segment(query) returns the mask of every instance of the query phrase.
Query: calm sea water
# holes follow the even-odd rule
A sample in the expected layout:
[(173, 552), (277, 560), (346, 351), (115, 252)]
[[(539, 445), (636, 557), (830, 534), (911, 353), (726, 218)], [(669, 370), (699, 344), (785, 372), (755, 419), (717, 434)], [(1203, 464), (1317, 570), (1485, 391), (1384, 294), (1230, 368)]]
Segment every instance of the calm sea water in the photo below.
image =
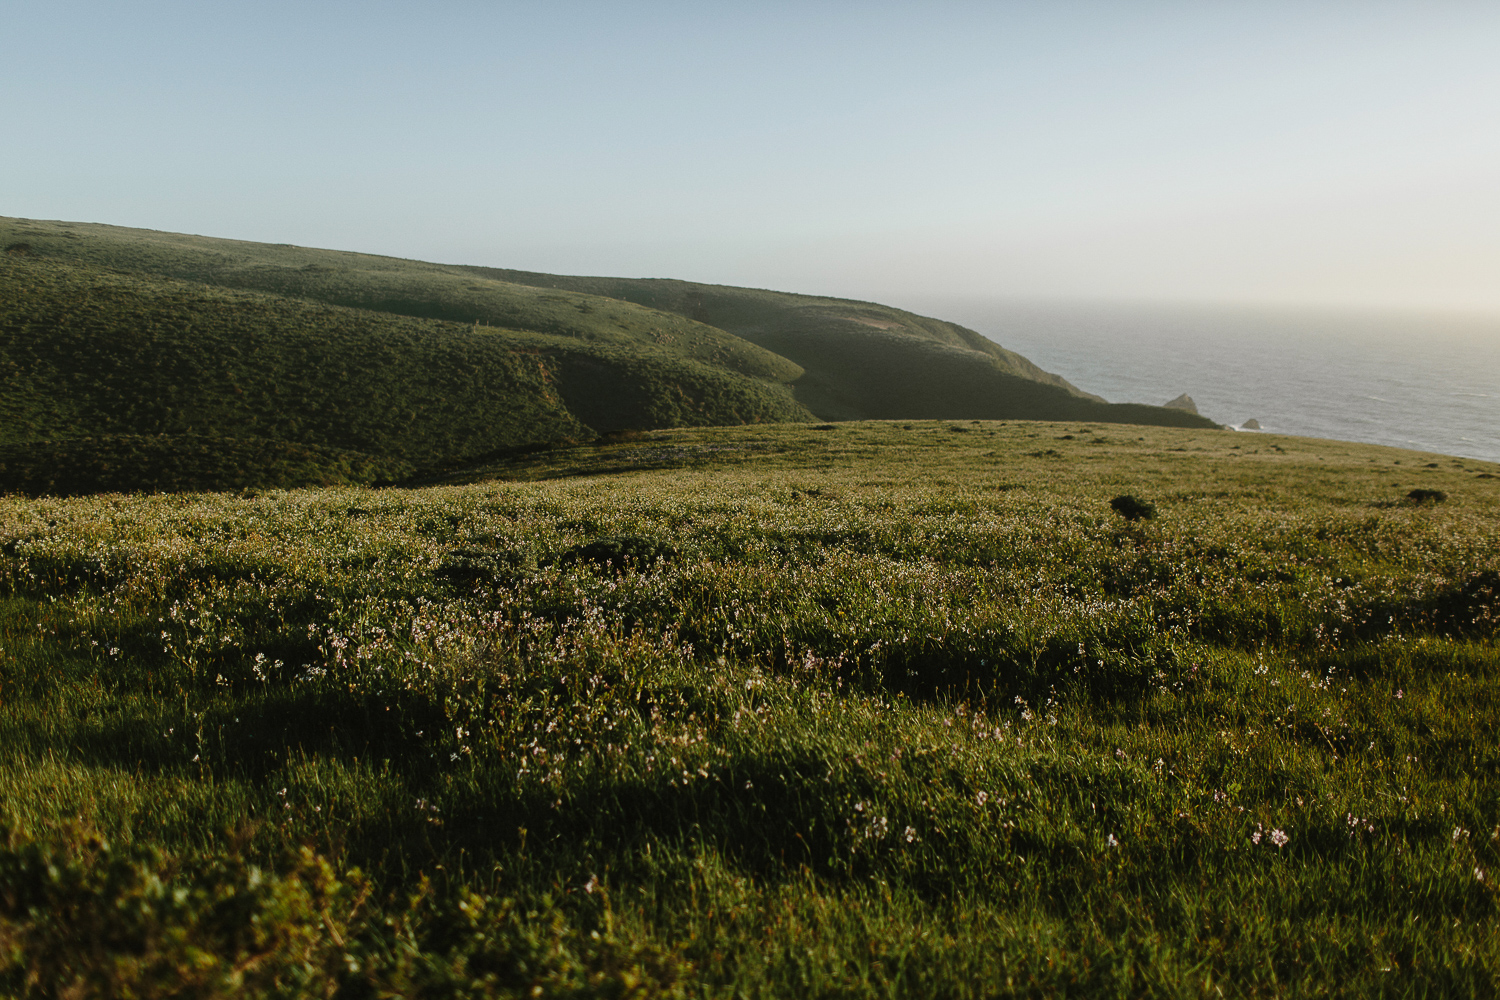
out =
[(1381, 444), (1500, 462), (1500, 318), (1192, 307), (1081, 304), (961, 299), (922, 299), (902, 301), (901, 306), (969, 326), (1084, 389), (1114, 402), (1162, 403), (1187, 392), (1206, 417), (1237, 426), (1253, 417), (1264, 431)]

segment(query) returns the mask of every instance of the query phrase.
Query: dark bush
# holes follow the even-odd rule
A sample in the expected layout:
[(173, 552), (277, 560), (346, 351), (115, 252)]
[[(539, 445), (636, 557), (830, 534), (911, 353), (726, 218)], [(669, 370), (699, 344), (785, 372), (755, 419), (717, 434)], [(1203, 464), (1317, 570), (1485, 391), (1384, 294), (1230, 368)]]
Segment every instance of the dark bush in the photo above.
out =
[(622, 569), (632, 562), (641, 565), (653, 562), (659, 558), (669, 560), (676, 557), (678, 551), (669, 545), (637, 535), (622, 535), (602, 538), (568, 549), (558, 561), (563, 564), (584, 562), (603, 567)]
[(510, 578), (531, 567), (533, 563), (529, 553), (522, 551), (504, 551), (474, 548), (462, 548), (449, 551), (436, 571), (438, 577), (460, 584), (491, 583)]
[(1446, 501), (1447, 495), (1444, 491), (1432, 489), (1418, 488), (1410, 491), (1407, 495), (1408, 499), (1419, 505), (1429, 503), (1441, 503)]
[(1128, 494), (1115, 497), (1110, 502), (1110, 506), (1123, 517), (1129, 521), (1146, 520), (1154, 519), (1157, 515), (1156, 507), (1150, 502)]

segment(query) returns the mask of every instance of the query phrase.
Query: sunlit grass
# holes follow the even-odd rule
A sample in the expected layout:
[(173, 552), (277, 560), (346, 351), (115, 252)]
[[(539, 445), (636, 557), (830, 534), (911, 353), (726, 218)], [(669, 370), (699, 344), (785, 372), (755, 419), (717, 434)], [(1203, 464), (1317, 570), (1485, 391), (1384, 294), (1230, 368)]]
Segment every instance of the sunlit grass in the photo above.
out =
[[(1011, 995), (1484, 995), (1500, 972), (1493, 886), (1500, 848), (1494, 733), (1500, 714), (1495, 628), (1500, 498), (1487, 464), (1323, 441), (1191, 432), (1078, 425), (874, 423), (837, 427), (710, 429), (540, 454), (464, 474), (477, 482), (426, 489), (0, 501), (6, 603), (0, 606), (0, 789), (14, 834), (1, 865), (10, 990), (25, 994), (25, 970), (150, 993), (188, 975), (183, 942), (242, 961), (199, 971), (228, 989), (368, 995)], [(155, 884), (185, 887), (184, 902), (129, 921), (111, 947), (154, 958), (125, 967), (78, 946), (100, 912), (149, 897)], [(643, 538), (656, 556), (619, 569), (584, 558), (590, 541)], [(1126, 492), (1154, 502), (1157, 519), (1127, 523), (1108, 502)], [(1447, 492), (1439, 505), (1404, 499), (1418, 485)], [(261, 916), (284, 929), (257, 939)]]

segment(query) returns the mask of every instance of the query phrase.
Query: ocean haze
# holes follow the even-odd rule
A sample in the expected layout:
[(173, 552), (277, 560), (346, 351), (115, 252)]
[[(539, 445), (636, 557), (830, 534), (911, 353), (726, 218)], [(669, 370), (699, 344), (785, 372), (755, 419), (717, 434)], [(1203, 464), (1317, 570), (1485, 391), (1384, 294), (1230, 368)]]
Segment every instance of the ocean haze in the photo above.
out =
[(1204, 415), (1236, 427), (1253, 418), (1268, 432), (1375, 443), (1500, 462), (1500, 317), (1191, 305), (1152, 305), (905, 296), (899, 305), (966, 325), (1084, 389), (1114, 402), (1163, 403), (1186, 392)]

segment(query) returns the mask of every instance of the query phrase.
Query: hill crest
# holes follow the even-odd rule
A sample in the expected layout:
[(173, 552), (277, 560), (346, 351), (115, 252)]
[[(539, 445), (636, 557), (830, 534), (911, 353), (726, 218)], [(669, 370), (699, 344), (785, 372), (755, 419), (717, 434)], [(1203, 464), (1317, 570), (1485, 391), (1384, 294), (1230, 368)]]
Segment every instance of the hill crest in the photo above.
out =
[[(261, 445), (225, 447), (235, 456), (266, 456), (272, 468), (290, 468), (286, 454), (266, 441), (295, 445), (297, 474), (304, 481), (346, 481), (359, 470), (445, 468), (500, 450), (597, 436), (615, 430), (768, 422), (869, 419), (1054, 419), (1211, 428), (1212, 422), (1180, 410), (1103, 402), (964, 327), (875, 303), (665, 279), (574, 277), (88, 224), (0, 218), (0, 378), (8, 470), (23, 468), (34, 444), (34, 464), (87, 452), (91, 468), (112, 466), (100, 449), (117, 445), (161, 465), (179, 434), (186, 454), (201, 455), (205, 439), (253, 439)], [(265, 482), (268, 471), (248, 469), (225, 473), (225, 487)], [(73, 438), (94, 440), (89, 450), (58, 445)]]

